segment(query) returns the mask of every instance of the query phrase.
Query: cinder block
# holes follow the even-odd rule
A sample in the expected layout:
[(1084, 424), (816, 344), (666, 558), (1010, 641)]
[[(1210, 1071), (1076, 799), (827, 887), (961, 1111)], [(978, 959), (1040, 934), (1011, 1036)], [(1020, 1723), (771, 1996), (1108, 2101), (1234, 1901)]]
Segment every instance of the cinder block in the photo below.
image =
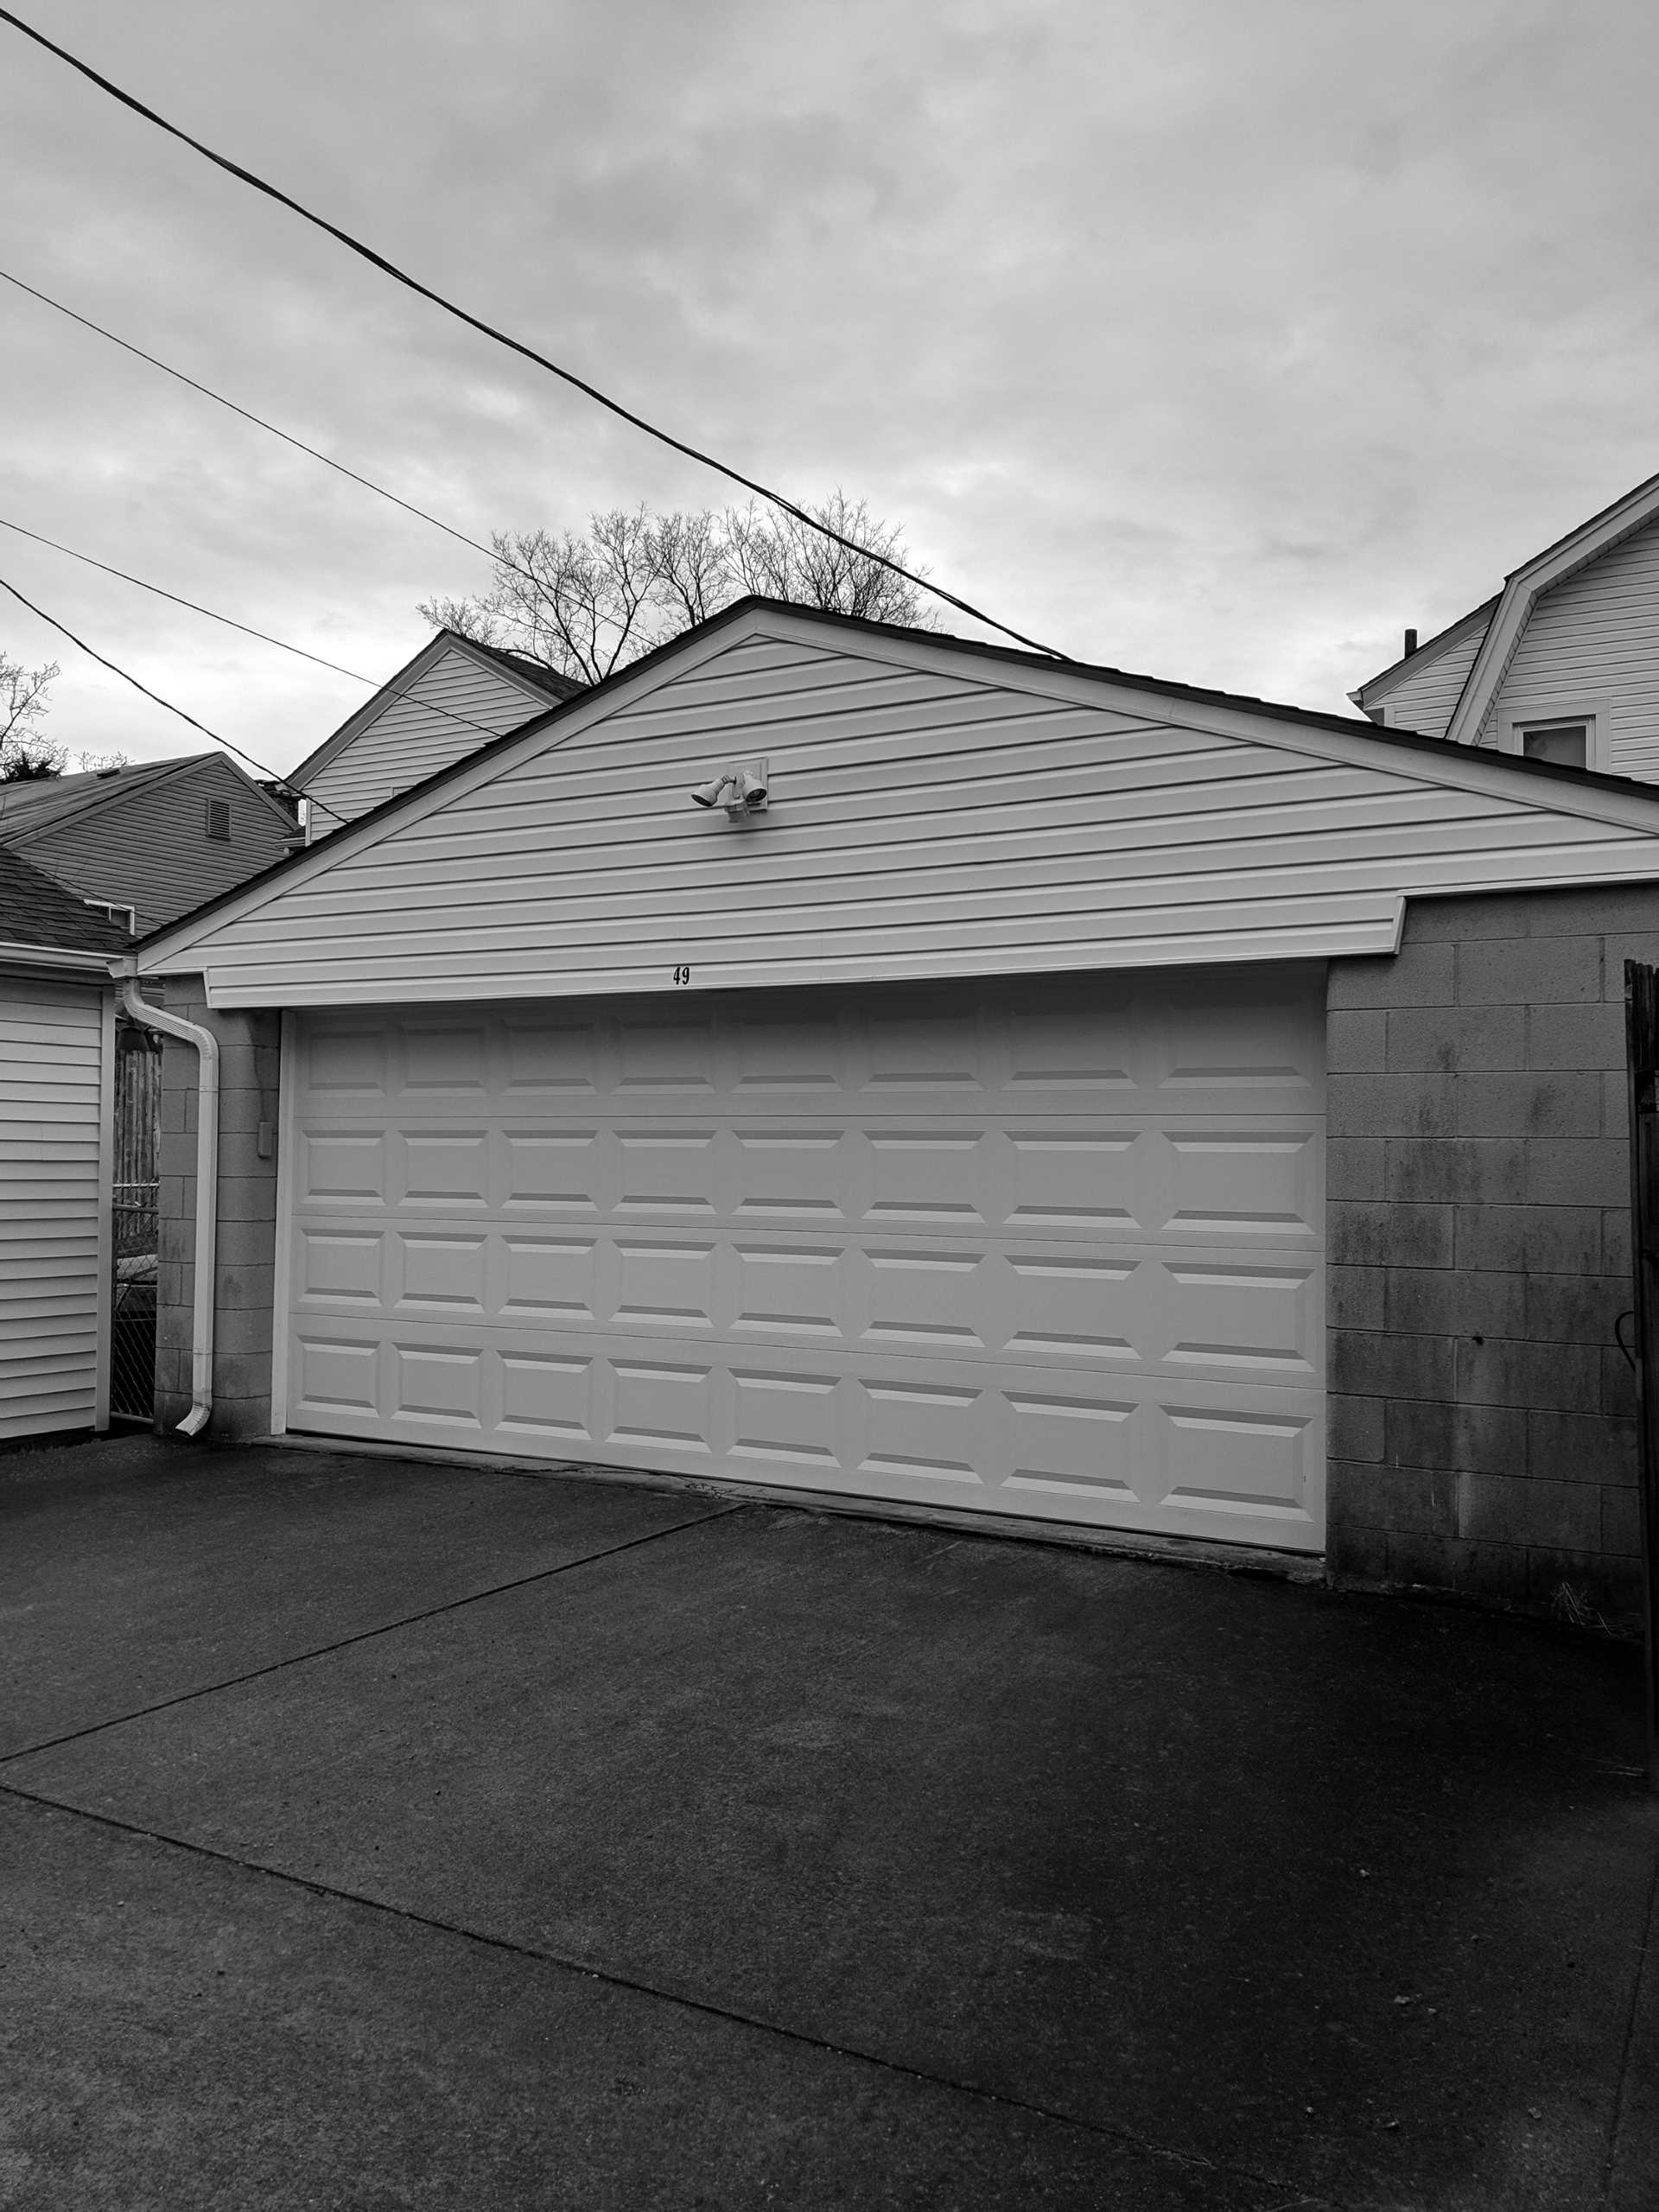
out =
[(219, 1310), (215, 1333), (215, 1356), (238, 1357), (245, 1355), (263, 1355), (268, 1361), (272, 1352), (274, 1316), (269, 1306), (262, 1309), (230, 1308)]
[(1372, 1524), (1388, 1530), (1444, 1536), (1457, 1535), (1456, 1476), (1440, 1471), (1377, 1466), (1363, 1483), (1356, 1483), (1349, 1510), (1363, 1514)]
[(1454, 1210), (1449, 1206), (1339, 1201), (1327, 1208), (1328, 1257), (1335, 1264), (1359, 1266), (1448, 1267), (1452, 1264)]
[(1529, 1144), (1527, 1162), (1527, 1197), (1530, 1203), (1549, 1205), (1590, 1205), (1611, 1209), (1628, 1198), (1630, 1185), (1627, 1147), (1615, 1141), (1539, 1138)]
[(1540, 937), (1599, 936), (1641, 930), (1650, 925), (1659, 927), (1659, 899), (1650, 885), (1618, 885), (1544, 890), (1528, 895), (1528, 933)]
[(1562, 1274), (1535, 1272), (1526, 1277), (1525, 1319), (1522, 1327), (1491, 1332), (1522, 1336), (1538, 1341), (1613, 1344), (1616, 1317), (1631, 1305), (1632, 1291), (1628, 1277)]
[(1527, 1472), (1536, 1478), (1615, 1485), (1636, 1484), (1637, 1478), (1637, 1444), (1634, 1420), (1613, 1418), (1599, 1413), (1583, 1414), (1535, 1409), (1529, 1413)]
[(1389, 1141), (1386, 1183), (1389, 1198), (1404, 1202), (1453, 1205), (1503, 1205), (1521, 1202), (1526, 1195), (1526, 1142), (1520, 1138), (1400, 1139)]
[(1459, 1003), (1532, 1007), (1552, 1002), (1594, 1001), (1602, 997), (1602, 940), (1597, 936), (1573, 938), (1528, 938), (1462, 943), (1457, 948), (1457, 997)]
[(1455, 1001), (1453, 948), (1447, 943), (1407, 943), (1398, 955), (1331, 961), (1326, 1005), (1331, 1008), (1447, 1005)]
[(1368, 1074), (1328, 1076), (1326, 1087), (1327, 1130), (1344, 1137), (1450, 1137), (1454, 1132), (1453, 1078), (1442, 1074)]
[(157, 1149), (158, 1173), (161, 1179), (175, 1178), (194, 1178), (196, 1162), (197, 1147), (195, 1135), (162, 1130)]
[(251, 1441), (265, 1438), (271, 1434), (269, 1396), (247, 1401), (216, 1398), (207, 1433), (217, 1441)]
[(274, 1219), (246, 1221), (219, 1219), (216, 1239), (216, 1258), (221, 1265), (270, 1267), (275, 1257), (276, 1228)]
[(1461, 1270), (1402, 1268), (1386, 1271), (1385, 1325), (1391, 1332), (1519, 1337), (1526, 1332), (1527, 1279), (1523, 1274)]
[(1472, 1541), (1592, 1551), (1599, 1546), (1600, 1492), (1595, 1485), (1521, 1478), (1463, 1473), (1457, 1478), (1457, 1535)]
[(1347, 1073), (1382, 1070), (1386, 1064), (1388, 1014), (1383, 1009), (1331, 1010), (1326, 1016), (1326, 1064), (1328, 1071)]
[(1620, 1487), (1610, 1486), (1601, 1491), (1600, 1550), (1606, 1554), (1640, 1558), (1640, 1493), (1633, 1484)]
[(222, 1147), (244, 1136), (250, 1141), (246, 1157), (257, 1158), (253, 1142), (261, 1122), (270, 1122), (274, 1125), (276, 1116), (276, 1096), (258, 1085), (226, 1094), (222, 1098), (219, 1128)]
[(1522, 1205), (1490, 1205), (1458, 1208), (1455, 1241), (1457, 1265), (1462, 1268), (1594, 1274), (1600, 1272), (1603, 1236), (1600, 1209)]
[(1467, 1338), (1456, 1340), (1456, 1388), (1441, 1394), (1469, 1402), (1484, 1402), (1529, 1408), (1592, 1413), (1599, 1410), (1600, 1362), (1597, 1348), (1487, 1338), (1484, 1342)]
[[(1600, 1408), (1604, 1414), (1634, 1419), (1637, 1410), (1635, 1372), (1622, 1351), (1616, 1348), (1603, 1348), (1601, 1354), (1601, 1379)], [(1626, 1342), (1633, 1342), (1632, 1324), (1626, 1321), (1624, 1331)]]
[(1630, 959), (1643, 965), (1659, 965), (1659, 926), (1649, 927), (1637, 926), (1629, 931), (1611, 931), (1604, 938), (1604, 998), (1622, 1007), (1624, 995), (1624, 964)]
[(1327, 1398), (1328, 1450), (1331, 1457), (1350, 1462), (1372, 1464), (1380, 1462), (1383, 1455), (1383, 1401), (1376, 1398), (1333, 1394)]
[(1328, 1137), (1325, 1147), (1326, 1200), (1380, 1201), (1386, 1197), (1386, 1151), (1383, 1139)]
[(1453, 1094), (1454, 1124), (1459, 1135), (1473, 1138), (1594, 1138), (1602, 1135), (1604, 1083), (1599, 1071), (1534, 1071), (1463, 1074), (1456, 1079)]
[[(1347, 1523), (1333, 1519), (1329, 1532), (1326, 1548), (1327, 1573), (1337, 1586), (1379, 1587), (1387, 1580), (1387, 1533), (1366, 1523)], [(1336, 1495), (1333, 1480), (1332, 1497)]]
[(235, 1351), (220, 1354), (216, 1346), (213, 1367), (214, 1397), (223, 1395), (226, 1399), (263, 1400), (269, 1406), (271, 1362), (269, 1347), (262, 1353), (256, 1351)]
[(1450, 1399), (1454, 1394), (1456, 1344), (1453, 1339), (1435, 1336), (1405, 1336), (1347, 1332), (1337, 1335), (1330, 1344), (1331, 1388), (1340, 1394), (1389, 1398)]
[(1500, 1474), (1525, 1472), (1527, 1448), (1526, 1413), (1520, 1408), (1491, 1404), (1413, 1401), (1402, 1398), (1389, 1402), (1386, 1409), (1383, 1458), (1389, 1464), (1409, 1467)]
[(1459, 894), (1444, 898), (1413, 898), (1408, 903), (1403, 942), (1408, 944), (1521, 937), (1526, 935), (1529, 912), (1535, 893), (1497, 893)]
[(1326, 1316), (1328, 1327), (1374, 1330), (1384, 1327), (1386, 1271), (1377, 1268), (1332, 1267), (1326, 1270)]
[(1529, 1011), (1525, 1062), (1533, 1068), (1585, 1071), (1623, 1069), (1624, 1063), (1624, 1021), (1622, 1003), (1537, 1005)]
[(1627, 1072), (1621, 1071), (1605, 1071), (1601, 1077), (1603, 1090), (1602, 1135), (1623, 1146), (1628, 1146), (1629, 1122), (1629, 1084)]
[(218, 1218), (221, 1224), (243, 1221), (275, 1222), (275, 1178), (273, 1174), (257, 1176), (221, 1175), (219, 1185)]
[(161, 1092), (157, 1113), (157, 1133), (162, 1136), (185, 1135), (194, 1125), (194, 1112), (187, 1122), (187, 1106), (194, 1104), (194, 1094), (176, 1087), (163, 1087)]
[(1602, 1270), (1609, 1274), (1620, 1274), (1628, 1279), (1632, 1273), (1630, 1229), (1629, 1198), (1625, 1202), (1605, 1211), (1602, 1217)]
[(1519, 1006), (1397, 1008), (1388, 1013), (1387, 1068), (1395, 1071), (1422, 1071), (1449, 1072), (1514, 1069), (1525, 1065), (1526, 1010)]

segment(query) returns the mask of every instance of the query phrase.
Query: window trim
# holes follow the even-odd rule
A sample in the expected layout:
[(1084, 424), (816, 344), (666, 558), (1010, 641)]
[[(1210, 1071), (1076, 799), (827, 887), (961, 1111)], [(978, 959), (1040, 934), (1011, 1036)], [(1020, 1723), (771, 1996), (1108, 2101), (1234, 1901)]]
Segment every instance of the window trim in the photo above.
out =
[(1564, 697), (1504, 704), (1500, 715), (1497, 739), (1498, 749), (1523, 756), (1526, 731), (1542, 727), (1582, 722), (1586, 731), (1586, 766), (1599, 772), (1610, 772), (1609, 750), (1611, 715), (1611, 696), (1605, 693), (1582, 693)]

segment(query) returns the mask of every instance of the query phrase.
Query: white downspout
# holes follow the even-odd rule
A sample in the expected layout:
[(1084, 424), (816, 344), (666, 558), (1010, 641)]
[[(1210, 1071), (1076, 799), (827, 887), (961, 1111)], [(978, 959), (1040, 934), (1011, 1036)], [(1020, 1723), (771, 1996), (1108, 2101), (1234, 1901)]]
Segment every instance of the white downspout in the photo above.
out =
[(137, 977), (130, 973), (120, 977), (123, 1009), (137, 1022), (193, 1045), (199, 1055), (198, 1116), (191, 1408), (178, 1427), (181, 1433), (194, 1438), (205, 1427), (212, 1412), (219, 1129), (219, 1045), (210, 1030), (149, 1004), (141, 995)]

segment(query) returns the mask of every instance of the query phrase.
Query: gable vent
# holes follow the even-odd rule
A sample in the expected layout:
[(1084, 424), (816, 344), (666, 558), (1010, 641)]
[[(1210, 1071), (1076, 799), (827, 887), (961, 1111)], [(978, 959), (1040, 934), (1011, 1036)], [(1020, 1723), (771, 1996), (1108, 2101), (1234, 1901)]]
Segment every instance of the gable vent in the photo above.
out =
[(229, 842), (231, 831), (231, 810), (229, 800), (211, 798), (206, 804), (206, 836), (212, 841)]

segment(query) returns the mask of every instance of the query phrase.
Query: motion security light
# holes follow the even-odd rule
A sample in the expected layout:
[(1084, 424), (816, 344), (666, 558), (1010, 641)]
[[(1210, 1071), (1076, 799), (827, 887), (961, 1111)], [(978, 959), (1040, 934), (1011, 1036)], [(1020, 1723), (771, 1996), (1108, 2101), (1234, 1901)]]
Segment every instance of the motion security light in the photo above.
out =
[(730, 767), (694, 788), (690, 794), (693, 803), (707, 809), (722, 805), (730, 819), (737, 821), (766, 810), (769, 795), (769, 780), (766, 760), (759, 759), (740, 767)]
[(732, 782), (729, 773), (723, 773), (695, 787), (690, 795), (695, 804), (705, 808), (712, 808), (721, 803)]

